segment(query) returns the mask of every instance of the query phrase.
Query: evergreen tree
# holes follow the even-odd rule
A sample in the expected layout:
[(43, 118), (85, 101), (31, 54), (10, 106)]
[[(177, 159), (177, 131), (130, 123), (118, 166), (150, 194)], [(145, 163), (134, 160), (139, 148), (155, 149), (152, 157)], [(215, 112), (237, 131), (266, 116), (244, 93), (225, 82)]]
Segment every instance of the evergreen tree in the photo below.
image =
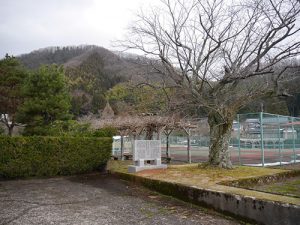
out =
[(70, 109), (70, 97), (66, 85), (64, 72), (62, 67), (59, 67), (55, 65), (50, 66), (41, 66), (38, 71), (34, 72), (27, 77), (24, 87), (24, 95), (26, 99), (23, 105), (19, 114), (19, 120), (26, 125), (24, 132), (25, 135), (47, 135), (47, 127), (53, 122), (57, 120), (68, 120), (70, 117), (69, 111)]
[(8, 128), (8, 133), (11, 137), (13, 130), (13, 128), (17, 125), (16, 120), (16, 115), (19, 108), (23, 102), (24, 99), (21, 92), (22, 87), (24, 80), (27, 75), (27, 71), (22, 67), (17, 59), (12, 56), (6, 55), (4, 59), (0, 60), (0, 121)]

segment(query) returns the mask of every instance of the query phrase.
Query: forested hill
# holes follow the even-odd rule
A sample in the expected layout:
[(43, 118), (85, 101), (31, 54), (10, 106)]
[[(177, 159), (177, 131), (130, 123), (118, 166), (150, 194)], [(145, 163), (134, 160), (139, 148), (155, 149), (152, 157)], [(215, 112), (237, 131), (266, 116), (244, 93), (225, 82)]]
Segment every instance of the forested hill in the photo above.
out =
[(136, 80), (141, 79), (141, 73), (145, 78), (147, 73), (144, 67), (136, 62), (140, 60), (138, 56), (132, 55), (117, 54), (102, 47), (91, 45), (85, 46), (53, 47), (50, 47), (34, 51), (28, 54), (25, 54), (18, 57), (22, 64), (29, 69), (37, 69), (40, 65), (54, 64), (63, 65), (69, 82), (70, 90), (72, 97), (72, 110), (74, 114), (79, 116), (90, 112), (95, 113), (99, 110), (103, 109), (105, 105), (105, 92), (120, 82), (124, 82), (130, 80)]

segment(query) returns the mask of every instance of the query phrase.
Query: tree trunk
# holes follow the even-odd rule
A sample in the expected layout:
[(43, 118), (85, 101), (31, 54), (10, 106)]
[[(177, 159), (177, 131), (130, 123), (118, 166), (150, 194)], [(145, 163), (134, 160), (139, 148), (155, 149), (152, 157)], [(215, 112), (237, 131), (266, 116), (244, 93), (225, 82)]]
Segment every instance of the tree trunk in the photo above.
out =
[(229, 147), (229, 141), (230, 143), (232, 125), (233, 121), (232, 116), (225, 115), (223, 116), (216, 112), (210, 112), (210, 113), (208, 117), (208, 121), (210, 128), (210, 135), (209, 158), (209, 164), (214, 166), (218, 166), (224, 168), (232, 168), (232, 164), (230, 160)]
[(161, 134), (162, 130), (161, 129), (157, 129), (157, 140), (161, 140)]
[(169, 135), (166, 135), (166, 157), (169, 158), (170, 157), (169, 148)]
[(148, 140), (152, 140), (153, 138), (153, 136), (154, 130), (150, 127), (146, 129), (146, 135), (145, 139)]
[(11, 136), (12, 136), (13, 132), (13, 130), (14, 126), (12, 125), (8, 126), (10, 125), (7, 126), (8, 130), (8, 135)]

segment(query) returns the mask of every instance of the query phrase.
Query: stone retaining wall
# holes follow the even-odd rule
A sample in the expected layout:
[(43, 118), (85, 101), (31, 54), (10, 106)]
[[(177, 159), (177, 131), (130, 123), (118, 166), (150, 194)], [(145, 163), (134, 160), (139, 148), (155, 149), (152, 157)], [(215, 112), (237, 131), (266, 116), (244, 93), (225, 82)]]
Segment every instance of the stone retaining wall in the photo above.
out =
[(250, 197), (237, 195), (194, 187), (186, 186), (181, 184), (168, 182), (146, 178), (126, 173), (114, 172), (115, 175), (123, 179), (135, 182), (163, 194), (175, 197), (184, 201), (193, 203), (199, 205), (212, 208), (223, 213), (252, 222), (263, 224), (278, 225), (288, 225), (299, 224), (300, 218), (300, 206), (291, 204), (284, 204), (279, 202), (267, 201)]

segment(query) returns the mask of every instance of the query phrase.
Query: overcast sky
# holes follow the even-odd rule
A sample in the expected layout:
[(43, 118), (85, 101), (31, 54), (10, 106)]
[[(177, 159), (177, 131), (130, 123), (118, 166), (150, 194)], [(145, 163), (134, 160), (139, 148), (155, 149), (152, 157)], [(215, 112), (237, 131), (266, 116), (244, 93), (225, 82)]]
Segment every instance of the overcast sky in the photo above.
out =
[(41, 48), (52, 46), (61, 46), (87, 44), (92, 44), (102, 46), (107, 48), (111, 48), (111, 41), (122, 38), (126, 31), (126, 28), (134, 18), (134, 14), (138, 11), (140, 7), (146, 7), (155, 0), (60, 0), (0, 0), (0, 59), (7, 53), (17, 55)]

